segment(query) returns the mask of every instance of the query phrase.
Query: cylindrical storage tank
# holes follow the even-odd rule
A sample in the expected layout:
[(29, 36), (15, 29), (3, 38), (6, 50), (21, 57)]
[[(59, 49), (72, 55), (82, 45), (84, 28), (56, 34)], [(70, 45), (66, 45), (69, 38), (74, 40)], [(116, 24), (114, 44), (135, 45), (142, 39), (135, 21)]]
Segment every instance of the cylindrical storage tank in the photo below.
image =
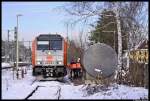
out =
[(117, 68), (117, 55), (114, 49), (110, 47), (110, 46), (103, 43), (99, 43), (95, 44), (91, 46), (84, 52), (83, 56), (82, 61), (84, 68), (89, 75), (95, 78), (100, 74), (101, 75), (105, 78), (105, 77), (109, 77), (114, 74), (114, 73)]

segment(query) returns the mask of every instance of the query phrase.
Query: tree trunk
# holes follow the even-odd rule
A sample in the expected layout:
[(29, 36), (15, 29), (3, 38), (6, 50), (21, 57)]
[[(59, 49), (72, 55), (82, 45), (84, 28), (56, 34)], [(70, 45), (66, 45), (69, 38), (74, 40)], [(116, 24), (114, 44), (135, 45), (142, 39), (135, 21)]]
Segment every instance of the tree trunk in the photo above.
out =
[(120, 23), (119, 14), (120, 13), (116, 12), (117, 25), (118, 33), (118, 63), (119, 71), (121, 69), (122, 65), (122, 41), (121, 28)]

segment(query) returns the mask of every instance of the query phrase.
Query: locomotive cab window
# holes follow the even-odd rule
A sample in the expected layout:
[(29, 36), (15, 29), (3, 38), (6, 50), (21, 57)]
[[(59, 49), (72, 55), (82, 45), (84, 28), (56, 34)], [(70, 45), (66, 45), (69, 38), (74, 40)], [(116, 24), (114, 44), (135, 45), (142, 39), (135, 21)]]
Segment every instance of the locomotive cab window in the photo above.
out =
[(49, 50), (49, 41), (38, 41), (37, 44), (37, 50)]
[(62, 50), (62, 40), (50, 40), (50, 50)]

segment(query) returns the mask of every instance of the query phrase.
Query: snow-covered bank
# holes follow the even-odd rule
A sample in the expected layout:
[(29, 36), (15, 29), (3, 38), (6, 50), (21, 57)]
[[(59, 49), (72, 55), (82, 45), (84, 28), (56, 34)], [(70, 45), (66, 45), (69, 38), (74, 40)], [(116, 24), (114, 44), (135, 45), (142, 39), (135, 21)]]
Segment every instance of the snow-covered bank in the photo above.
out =
[(89, 96), (87, 95), (85, 96), (88, 96), (87, 99), (148, 99), (148, 90), (142, 87), (131, 87), (124, 85), (112, 84), (114, 85), (107, 88), (109, 89), (105, 91), (101, 91), (99, 92)]
[(2, 99), (23, 99), (34, 89), (36, 88), (33, 86), (31, 86), (31, 84), (34, 79), (31, 74), (33, 72), (30, 70), (28, 70), (27, 75), (26, 73), (25, 78), (17, 80), (16, 78), (16, 74), (13, 81), (13, 71), (11, 70), (2, 70)]
[(4, 63), (1, 63), (2, 68), (9, 67), (10, 67), (12, 66), (8, 63), (2, 62)]
[(123, 85), (114, 84), (108, 88), (108, 90), (101, 91), (90, 95), (88, 95), (86, 90), (85, 89), (87, 85), (84, 85), (74, 86), (73, 83), (67, 84), (69, 83), (64, 83), (56, 81), (43, 81), (45, 82), (39, 81), (41, 82), (37, 81), (36, 82), (32, 84), (32, 83), (35, 79), (32, 75), (32, 70), (28, 70), (26, 76), (25, 74), (25, 78), (18, 80), (13, 80), (12, 73), (13, 75), (12, 71), (8, 70), (9, 71), (3, 70), (2, 73), (2, 99), (25, 99), (37, 86), (41, 86), (35, 92), (29, 99), (70, 99), (148, 99), (148, 89), (146, 89), (142, 87), (131, 87)]

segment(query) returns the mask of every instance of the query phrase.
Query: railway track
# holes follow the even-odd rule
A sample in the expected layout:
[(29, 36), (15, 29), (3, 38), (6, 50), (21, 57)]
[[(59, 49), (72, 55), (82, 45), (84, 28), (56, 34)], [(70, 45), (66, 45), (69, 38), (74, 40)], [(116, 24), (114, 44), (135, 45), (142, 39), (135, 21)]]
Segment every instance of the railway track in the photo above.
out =
[(26, 100), (30, 97), (36, 92), (34, 91), (38, 91), (36, 90), (41, 86), (37, 86), (25, 99)]
[(35, 78), (31, 83), (30, 85), (33, 85), (37, 80)]
[(64, 80), (60, 81), (58, 80), (46, 81), (48, 80), (43, 81), (39, 81), (36, 79), (35, 79), (31, 82), (31, 86), (36, 86), (34, 90), (31, 90), (33, 91), (29, 93), (25, 99), (27, 100), (28, 99), (61, 99), (61, 87), (60, 85), (68, 84), (68, 82)]
[(61, 87), (59, 86), (45, 86), (39, 85), (29, 94), (28, 94), (26, 98), (25, 99), (25, 100), (30, 99), (60, 99), (61, 95)]

